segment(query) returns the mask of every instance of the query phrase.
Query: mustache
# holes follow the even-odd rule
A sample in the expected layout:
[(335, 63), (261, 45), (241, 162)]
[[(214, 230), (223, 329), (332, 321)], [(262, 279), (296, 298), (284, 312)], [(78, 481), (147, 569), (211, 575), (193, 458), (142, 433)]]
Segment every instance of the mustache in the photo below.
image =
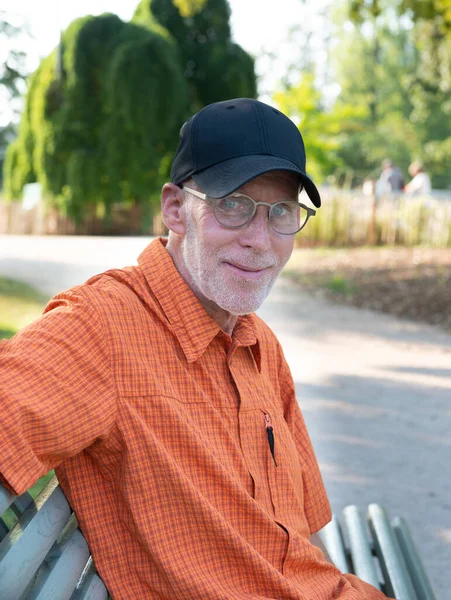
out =
[(277, 258), (273, 255), (268, 256), (266, 251), (264, 256), (253, 254), (245, 254), (241, 253), (236, 255), (222, 252), (219, 252), (217, 256), (222, 261), (231, 263), (246, 268), (257, 270), (259, 270), (275, 266), (277, 263)]

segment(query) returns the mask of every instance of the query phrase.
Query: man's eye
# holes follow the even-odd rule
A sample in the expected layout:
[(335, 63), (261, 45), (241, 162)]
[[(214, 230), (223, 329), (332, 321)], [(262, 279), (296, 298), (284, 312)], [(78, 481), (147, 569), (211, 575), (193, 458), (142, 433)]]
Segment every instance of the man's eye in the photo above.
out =
[(238, 204), (237, 200), (236, 200), (232, 198), (226, 198), (222, 200), (220, 204), (220, 208), (227, 211), (236, 209)]
[(293, 214), (295, 211), (297, 207), (294, 203), (290, 204), (284, 203), (277, 203), (272, 207), (271, 211), (274, 217), (282, 217)]
[(222, 199), (219, 203), (218, 207), (221, 211), (226, 212), (247, 212), (248, 208), (246, 200), (244, 198), (234, 197), (230, 196)]

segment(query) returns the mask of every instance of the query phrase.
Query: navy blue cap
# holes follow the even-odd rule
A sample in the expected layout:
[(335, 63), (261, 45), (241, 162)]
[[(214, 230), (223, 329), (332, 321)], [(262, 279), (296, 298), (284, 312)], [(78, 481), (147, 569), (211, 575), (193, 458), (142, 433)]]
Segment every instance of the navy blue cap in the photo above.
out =
[(209, 104), (183, 124), (180, 133), (180, 141), (171, 170), (171, 181), (178, 185), (192, 177), (202, 190), (211, 198), (221, 198), (231, 193), (258, 176), (271, 171), (280, 170), (297, 173), (305, 190), (315, 206), (320, 208), (321, 202), (319, 193), (314, 183), (306, 174), (306, 157), (303, 139), (296, 125), (286, 116), (275, 108), (254, 99), (242, 98)]

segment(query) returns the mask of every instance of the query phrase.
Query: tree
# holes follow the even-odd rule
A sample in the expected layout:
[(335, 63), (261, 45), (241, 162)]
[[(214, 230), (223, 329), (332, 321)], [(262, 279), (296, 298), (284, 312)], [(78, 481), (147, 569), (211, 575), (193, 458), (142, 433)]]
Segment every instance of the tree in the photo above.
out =
[(362, 23), (366, 21), (370, 18), (377, 18), (388, 8), (393, 8), (396, 12), (398, 16), (409, 16), (414, 22), (423, 21), (434, 21), (437, 25), (443, 34), (451, 36), (451, 6), (447, 0), (398, 0), (394, 1), (380, 0), (351, 0), (348, 4), (348, 12), (353, 21), (357, 23)]
[(374, 31), (368, 32), (359, 27), (347, 32), (346, 36), (334, 50), (333, 67), (341, 91), (335, 103), (335, 109), (347, 107), (349, 112), (354, 111), (360, 115), (359, 124), (353, 131), (343, 132), (338, 156), (354, 174), (356, 184), (369, 176), (377, 177), (380, 171), (380, 166), (383, 159), (389, 157), (406, 171), (411, 158), (412, 148), (417, 147), (417, 136), (414, 126), (409, 117), (412, 111), (412, 103), (408, 88), (408, 83), (415, 72), (417, 61), (417, 53), (408, 33), (400, 28), (395, 30), (392, 22), (388, 19), (377, 23), (377, 59), (374, 50)]
[[(377, 98), (380, 115), (373, 119), (373, 128), (389, 133), (389, 139), (405, 166), (413, 158), (420, 158), (431, 173), (434, 187), (445, 187), (451, 184), (451, 177), (444, 172), (442, 160), (451, 161), (449, 140), (451, 136), (451, 5), (442, 0), (357, 0), (352, 0), (347, 6), (349, 16), (355, 24), (363, 40), (370, 22), (372, 26), (373, 38), (379, 51), (373, 55), (372, 68), (369, 63), (365, 72), (376, 76), (371, 84), (365, 76), (359, 80), (359, 85), (366, 81), (368, 91), (373, 93), (369, 99), (369, 106)], [(397, 54), (399, 64), (404, 70), (387, 69), (387, 58), (381, 55), (381, 44), (388, 45), (387, 32), (398, 46)], [(384, 85), (391, 79), (393, 89), (388, 93), (383, 93)], [(398, 110), (393, 110), (392, 100), (397, 96), (401, 101)], [(357, 86), (352, 89), (350, 96), (354, 96)], [(377, 77), (378, 69), (385, 77)], [(355, 52), (353, 56), (363, 56)]]
[[(169, 141), (176, 137), (178, 122), (185, 117), (184, 85), (174, 45), (157, 33), (136, 25), (124, 23), (116, 15), (106, 14), (99, 17), (86, 17), (73, 22), (62, 37), (62, 71), (57, 73), (58, 49), (42, 61), (32, 79), (18, 138), (9, 148), (6, 165), (6, 190), (15, 198), (25, 183), (34, 180), (41, 183), (45, 194), (61, 209), (77, 220), (100, 209), (107, 211), (113, 202), (123, 199), (145, 204), (156, 183), (162, 157), (168, 150)], [(166, 93), (162, 93), (162, 81)]]
[(165, 29), (175, 41), (179, 50), (182, 69), (188, 85), (191, 112), (195, 112), (205, 105), (218, 100), (239, 97), (256, 97), (257, 93), (253, 59), (231, 40), (230, 9), (227, 0), (144, 0), (140, 1), (132, 20), (140, 24), (151, 27), (157, 25)]
[(17, 102), (24, 90), (26, 74), (25, 53), (18, 49), (22, 37), (27, 36), (25, 25), (12, 22), (5, 11), (0, 11), (0, 96), (4, 104), (8, 106), (0, 122), (0, 180), (1, 178), (1, 167), (6, 146), (14, 139), (16, 132), (16, 122), (18, 118), (19, 106)]
[[(156, 0), (152, 3), (140, 3), (131, 23), (125, 23), (113, 14), (77, 19), (63, 34), (60, 47), (43, 60), (31, 80), (18, 138), (9, 148), (5, 168), (5, 188), (10, 197), (18, 197), (25, 183), (39, 181), (51, 204), (80, 221), (87, 215), (109, 214), (114, 202), (127, 202), (147, 212), (167, 178), (172, 156), (176, 148), (180, 124), (195, 110), (210, 102), (240, 95), (255, 95), (255, 78), (252, 59), (230, 40), (228, 3), (218, 0)], [(211, 37), (208, 43), (202, 40), (203, 31)], [(203, 7), (203, 12), (189, 15)], [(201, 58), (202, 51), (209, 56)], [(209, 85), (202, 84), (206, 77)]]
[(357, 129), (359, 116), (355, 111), (350, 111), (345, 107), (336, 107), (331, 110), (326, 110), (323, 105), (321, 95), (315, 86), (315, 75), (313, 71), (301, 74), (299, 82), (275, 93), (274, 99), (281, 111), (290, 116), (298, 126), (301, 132), (308, 151), (307, 169), (310, 176), (317, 181), (322, 181), (329, 175), (340, 169), (344, 170), (344, 164), (339, 155), (340, 146), (344, 133)]

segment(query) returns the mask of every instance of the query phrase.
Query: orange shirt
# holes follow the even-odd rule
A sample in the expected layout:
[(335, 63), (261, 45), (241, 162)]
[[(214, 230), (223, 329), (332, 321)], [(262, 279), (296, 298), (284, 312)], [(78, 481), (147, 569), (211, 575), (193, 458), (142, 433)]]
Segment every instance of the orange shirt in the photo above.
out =
[(209, 316), (178, 273), (161, 240), (156, 240), (139, 256), (139, 266), (110, 271), (53, 298), (42, 317), (8, 341), (0, 342), (0, 471), (6, 484), (19, 495), (54, 466), (91, 549), (96, 566), (114, 599), (202, 600), (274, 598), (288, 600), (385, 598), (380, 592), (352, 577), (344, 578), (309, 541), (310, 535), (331, 520), (330, 508), (308, 434), (294, 394), (293, 382), (279, 344), (267, 326), (255, 315), (240, 317), (231, 338)]

